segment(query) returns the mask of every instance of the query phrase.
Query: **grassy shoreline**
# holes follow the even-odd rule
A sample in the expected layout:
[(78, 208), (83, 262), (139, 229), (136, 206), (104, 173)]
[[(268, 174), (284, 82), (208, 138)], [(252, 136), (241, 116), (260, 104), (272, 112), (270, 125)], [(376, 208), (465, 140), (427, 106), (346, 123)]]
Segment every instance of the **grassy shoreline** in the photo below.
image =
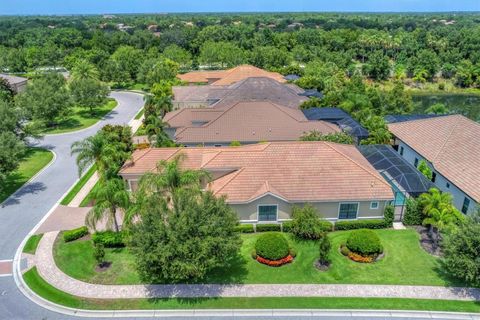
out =
[(480, 312), (480, 303), (473, 301), (432, 300), (385, 298), (333, 298), (311, 297), (293, 297), (275, 298), (267, 297), (245, 298), (200, 298), (128, 299), (88, 299), (77, 297), (61, 291), (53, 287), (42, 279), (35, 267), (23, 274), (24, 280), (31, 290), (40, 296), (50, 301), (63, 306), (89, 310), (149, 310), (160, 309), (169, 310), (192, 309), (344, 309), (407, 310), (463, 312)]

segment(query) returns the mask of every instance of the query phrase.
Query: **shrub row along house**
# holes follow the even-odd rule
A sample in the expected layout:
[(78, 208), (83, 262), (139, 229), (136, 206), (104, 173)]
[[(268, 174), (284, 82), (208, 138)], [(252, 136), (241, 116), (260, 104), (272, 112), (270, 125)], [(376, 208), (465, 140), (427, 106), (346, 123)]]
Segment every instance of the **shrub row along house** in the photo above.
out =
[(180, 154), (184, 156), (181, 166), (186, 169), (203, 169), (210, 173), (213, 180), (204, 186), (218, 196), (225, 196), (228, 204), (236, 211), (241, 222), (245, 223), (272, 222), (280, 222), (291, 219), (292, 206), (310, 203), (327, 219), (333, 221), (345, 219), (367, 219), (382, 218), (385, 207), (394, 197), (391, 187), (353, 145), (345, 145), (326, 142), (271, 142), (237, 147), (153, 148), (135, 151), (131, 159), (121, 169), (120, 174), (128, 183), (131, 190), (136, 190), (140, 178), (144, 173), (156, 170), (156, 164), (162, 160), (171, 160)]
[(400, 155), (417, 168), (421, 160), (426, 161), (433, 173), (432, 182), (442, 191), (452, 193), (455, 207), (465, 214), (473, 212), (480, 201), (480, 124), (460, 115), (447, 115), (449, 116), (426, 117), (416, 118), (418, 117), (400, 116), (386, 118), (391, 123), (387, 126), (395, 138), (395, 147)]

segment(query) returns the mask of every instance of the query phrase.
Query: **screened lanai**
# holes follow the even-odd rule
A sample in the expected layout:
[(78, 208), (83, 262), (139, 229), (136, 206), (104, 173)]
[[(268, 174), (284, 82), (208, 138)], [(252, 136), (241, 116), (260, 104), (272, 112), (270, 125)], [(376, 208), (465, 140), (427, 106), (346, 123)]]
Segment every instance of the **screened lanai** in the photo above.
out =
[(403, 189), (411, 196), (416, 197), (423, 193), (427, 192), (430, 188), (434, 187), (434, 184), (396, 152), (391, 146), (385, 145), (362, 145), (357, 147), (358, 149), (374, 167), (378, 171), (388, 180), (394, 180), (389, 182), (395, 190), (395, 187), (392, 183), (393, 181)]

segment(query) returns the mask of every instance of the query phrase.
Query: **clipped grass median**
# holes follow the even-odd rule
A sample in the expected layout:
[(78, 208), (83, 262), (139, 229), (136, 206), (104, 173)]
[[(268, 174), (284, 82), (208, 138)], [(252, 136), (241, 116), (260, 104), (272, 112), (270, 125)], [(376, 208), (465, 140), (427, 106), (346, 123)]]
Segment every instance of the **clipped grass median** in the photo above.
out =
[(80, 179), (70, 191), (62, 200), (60, 203), (62, 205), (68, 205), (75, 197), (78, 193), (83, 187), (90, 178), (92, 177), (96, 170), (96, 165), (93, 165)]
[(18, 169), (9, 174), (6, 178), (4, 183), (4, 187), (0, 192), (0, 203), (6, 199), (16, 191), (41, 170), (52, 160), (54, 155), (51, 151), (45, 149), (37, 148), (32, 148), (28, 148), (24, 157), (20, 162)]
[(91, 310), (142, 310), (163, 309), (167, 310), (184, 309), (364, 309), (387, 310), (410, 310), (464, 312), (480, 312), (480, 303), (473, 301), (430, 300), (412, 299), (380, 298), (333, 298), (311, 297), (288, 297), (276, 298), (266, 297), (244, 298), (174, 298), (156, 299), (152, 298), (146, 299), (87, 299), (74, 296), (61, 291), (55, 288), (42, 279), (35, 267), (23, 275), (26, 284), (38, 295), (54, 303), (68, 307)]
[(43, 236), (43, 234), (38, 234), (36, 235), (32, 235), (27, 241), (23, 249), (23, 253), (34, 254), (35, 254), (37, 248), (40, 241)]

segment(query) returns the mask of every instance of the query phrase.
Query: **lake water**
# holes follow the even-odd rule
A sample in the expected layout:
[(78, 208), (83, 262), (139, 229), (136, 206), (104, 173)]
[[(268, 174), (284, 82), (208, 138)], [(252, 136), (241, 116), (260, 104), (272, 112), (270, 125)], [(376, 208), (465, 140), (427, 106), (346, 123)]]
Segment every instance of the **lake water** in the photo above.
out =
[(424, 113), (427, 108), (432, 105), (437, 103), (441, 103), (445, 105), (453, 112), (462, 114), (469, 118), (480, 122), (480, 95), (470, 94), (421, 94), (419, 95), (412, 95), (416, 111), (416, 112), (420, 113)]

